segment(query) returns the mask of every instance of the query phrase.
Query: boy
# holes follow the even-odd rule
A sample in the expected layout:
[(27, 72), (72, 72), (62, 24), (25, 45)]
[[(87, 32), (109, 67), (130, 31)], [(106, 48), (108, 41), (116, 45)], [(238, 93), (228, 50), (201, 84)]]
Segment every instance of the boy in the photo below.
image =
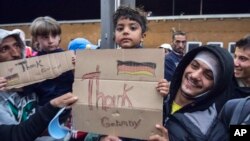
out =
[[(43, 106), (38, 108), (36, 106), (36, 95), (21, 89), (16, 89), (6, 90), (5, 88), (7, 81), (5, 78), (0, 76), (0, 129), (1, 141), (25, 141), (44, 140), (44, 138), (38, 138), (46, 129), (50, 121), (56, 115), (60, 108), (65, 106), (69, 106), (75, 102), (76, 102), (77, 98), (71, 94), (68, 93), (57, 98), (51, 100)], [(25, 58), (25, 48), (24, 44), (21, 39), (18, 32), (9, 31), (0, 29), (0, 62), (4, 62), (18, 59)]]
[[(123, 49), (133, 49), (142, 48), (141, 44), (142, 44), (143, 40), (146, 36), (147, 26), (147, 22), (146, 18), (143, 14), (143, 11), (139, 9), (134, 10), (134, 9), (127, 7), (120, 6), (116, 11), (113, 16), (113, 20), (115, 32), (114, 39), (116, 43), (120, 47)], [(85, 139), (85, 141), (97, 140), (104, 141), (119, 141), (121, 140), (117, 137), (113, 136), (105, 136), (107, 135), (101, 136), (93, 136), (93, 134), (88, 134), (88, 135)], [(160, 80), (157, 87), (156, 88), (162, 96), (163, 96), (167, 95), (168, 91), (169, 85), (165, 79), (161, 79), (163, 80)], [(137, 139), (134, 139), (122, 138), (123, 141), (129, 140), (129, 141)]]
[(218, 113), (216, 106), (216, 99), (224, 93), (231, 81), (231, 76), (233, 76), (233, 61), (231, 55), (227, 51), (222, 48), (213, 46), (203, 46), (195, 49), (186, 54), (177, 67), (171, 82), (172, 84), (170, 88), (169, 94), (164, 102), (164, 127), (159, 125), (155, 126), (162, 132), (162, 135), (152, 135), (149, 140), (160, 141), (174, 140), (179, 141), (201, 141), (208, 140), (210, 141), (227, 140), (227, 133), (224, 125), (217, 119)]
[(139, 48), (143, 47), (141, 45), (143, 41), (143, 40), (146, 36), (147, 26), (147, 21), (145, 16), (143, 15), (142, 14), (143, 11), (139, 9), (137, 9), (135, 10), (128, 7), (121, 7), (117, 9), (113, 16), (113, 20), (115, 32), (114, 39), (117, 44), (123, 49)]
[[(146, 36), (147, 26), (147, 20), (143, 13), (144, 13), (144, 11), (140, 9), (135, 10), (129, 7), (121, 6), (116, 10), (116, 11), (113, 16), (114, 30), (115, 28), (114, 38), (115, 42), (123, 49), (131, 49), (142, 48), (141, 43), (142, 45), (143, 40)], [(159, 83), (157, 89), (160, 93), (163, 96), (167, 95), (169, 86), (169, 83), (164, 79), (163, 79), (159, 81)]]
[[(61, 39), (60, 34), (61, 36), (61, 28), (58, 22), (54, 19), (50, 17), (46, 16), (44, 17), (39, 17), (35, 19), (32, 23), (30, 27), (32, 38), (33, 44), (38, 45), (35, 47), (39, 48), (39, 50), (37, 54), (38, 56), (53, 53), (60, 52), (64, 51), (59, 46)], [(38, 103), (39, 105), (43, 105), (52, 99), (61, 95), (68, 92), (72, 92), (72, 85), (74, 80), (73, 71), (67, 71), (56, 78), (47, 80), (29, 87), (30, 88), (37, 93), (39, 101)]]
[[(34, 20), (31, 25), (30, 28), (31, 33), (32, 37), (32, 44), (37, 46), (34, 48), (38, 48), (37, 56), (53, 53), (62, 52), (65, 51), (59, 47), (61, 39), (60, 34), (61, 36), (61, 28), (59, 24), (56, 20), (51, 17), (47, 16), (43, 17), (39, 17)], [(36, 93), (38, 97), (38, 103), (39, 105), (43, 105), (52, 99), (53, 99), (65, 93), (72, 92), (72, 87), (74, 80), (73, 70), (71, 70), (61, 74), (61, 75), (53, 79), (49, 79), (39, 83), (33, 85), (28, 87), (27, 89)], [(66, 110), (60, 117), (61, 118), (65, 121), (66, 119), (70, 120), (70, 110)], [(85, 133), (84, 133), (76, 131), (73, 133), (77, 134), (72, 136), (72, 138), (82, 139), (85, 135)], [(71, 126), (71, 123), (66, 122), (67, 126)]]

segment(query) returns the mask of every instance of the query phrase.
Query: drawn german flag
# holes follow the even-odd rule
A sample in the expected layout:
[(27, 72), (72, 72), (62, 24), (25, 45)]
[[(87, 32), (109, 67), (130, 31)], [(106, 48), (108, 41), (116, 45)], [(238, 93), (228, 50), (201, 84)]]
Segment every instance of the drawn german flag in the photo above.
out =
[(151, 62), (143, 62), (127, 61), (122, 61), (118, 60), (117, 62), (117, 66), (118, 74), (122, 74), (137, 75), (156, 76), (155, 75), (156, 64)]

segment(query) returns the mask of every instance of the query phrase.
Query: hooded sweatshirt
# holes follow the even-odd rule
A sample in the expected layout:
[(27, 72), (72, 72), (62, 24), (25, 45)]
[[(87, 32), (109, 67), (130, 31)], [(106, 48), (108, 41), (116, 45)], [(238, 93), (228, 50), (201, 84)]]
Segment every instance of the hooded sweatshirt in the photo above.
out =
[[(35, 94), (30, 93), (19, 90), (19, 92), (16, 90), (8, 90), (6, 91), (0, 91), (0, 113), (1, 115), (0, 120), (0, 124), (18, 124), (23, 121), (29, 118), (35, 111), (36, 102), (36, 98)], [(18, 32), (9, 31), (0, 29), (0, 40), (1, 38), (0, 45), (2, 41), (2, 40), (10, 36), (14, 37), (21, 46), (22, 52), (22, 56), (24, 59), (25, 55), (25, 47), (23, 42), (19, 36)]]
[[(205, 46), (194, 49), (186, 54), (177, 67), (172, 79), (169, 93), (168, 97), (164, 100), (164, 126), (168, 129), (169, 135), (171, 141), (192, 141), (203, 141), (208, 140), (210, 141), (227, 140), (226, 131), (223, 124), (219, 122), (217, 118), (218, 112), (216, 108), (216, 99), (227, 89), (233, 75), (233, 60), (231, 56), (227, 51), (222, 48), (213, 46)], [(198, 53), (202, 51), (208, 51), (215, 55), (219, 61), (220, 68), (218, 74), (218, 80), (214, 86), (205, 94), (196, 98), (195, 98), (193, 102), (183, 107), (179, 110), (172, 114), (171, 113), (172, 105), (182, 81), (182, 77), (186, 68)]]
[[(33, 91), (12, 89), (13, 90), (0, 91), (0, 133), (1, 141), (33, 141), (42, 134), (47, 127), (50, 121), (56, 114), (59, 108), (52, 107), (49, 103), (44, 106), (40, 108), (37, 107), (37, 99), (35, 93), (31, 93)], [(18, 33), (11, 31), (0, 29), (0, 45), (2, 40), (9, 36), (13, 36), (21, 46), (22, 50), (22, 57), (25, 58), (25, 48), (24, 44), (20, 38)]]

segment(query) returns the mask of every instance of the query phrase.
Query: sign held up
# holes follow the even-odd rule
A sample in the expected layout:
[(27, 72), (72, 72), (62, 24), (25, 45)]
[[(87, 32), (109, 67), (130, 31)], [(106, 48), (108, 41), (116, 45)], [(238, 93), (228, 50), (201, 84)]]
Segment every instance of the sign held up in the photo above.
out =
[(119, 50), (109, 49), (103, 50), (92, 50), (76, 51), (76, 57), (77, 55), (75, 74), (75, 80), (73, 86), (73, 94), (78, 96), (78, 102), (73, 107), (73, 113), (74, 125), (76, 129), (94, 133), (112, 135), (124, 137), (143, 139), (148, 139), (148, 137), (156, 132), (155, 124), (162, 124), (162, 110), (163, 98), (160, 96), (155, 88), (159, 80), (163, 78), (164, 70), (164, 54), (163, 50), (157, 49), (123, 49)]
[(0, 63), (0, 77), (4, 77), (8, 80), (7, 85), (7, 89), (15, 88), (19, 88), (25, 86), (35, 83), (54, 78), (58, 76), (64, 72), (74, 69), (74, 67), (72, 63), (72, 58), (74, 54), (72, 51), (64, 51), (66, 52), (62, 52), (44, 55), (35, 57), (16, 60)]

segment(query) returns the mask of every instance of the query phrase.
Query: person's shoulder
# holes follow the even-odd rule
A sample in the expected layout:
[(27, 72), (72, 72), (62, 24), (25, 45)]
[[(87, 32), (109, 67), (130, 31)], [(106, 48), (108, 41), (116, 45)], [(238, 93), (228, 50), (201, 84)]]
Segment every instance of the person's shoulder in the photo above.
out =
[(238, 98), (236, 99), (232, 99), (226, 102), (226, 105), (230, 106), (229, 105), (234, 107), (235, 106), (241, 101), (244, 99), (242, 98)]
[(247, 98), (240, 98), (232, 99), (226, 102), (224, 106), (224, 109), (232, 111), (232, 110), (236, 109), (236, 108), (239, 104), (245, 102), (243, 103), (247, 102), (245, 103), (250, 103), (250, 97), (245, 97)]
[(175, 54), (172, 52), (169, 53), (165, 55), (165, 59), (171, 59)]

